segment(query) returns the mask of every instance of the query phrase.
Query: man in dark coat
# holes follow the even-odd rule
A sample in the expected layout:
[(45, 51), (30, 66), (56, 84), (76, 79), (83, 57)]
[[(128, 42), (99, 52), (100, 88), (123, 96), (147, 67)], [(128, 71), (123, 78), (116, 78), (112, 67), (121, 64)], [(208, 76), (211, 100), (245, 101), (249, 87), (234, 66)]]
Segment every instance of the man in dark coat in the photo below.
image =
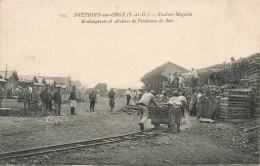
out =
[(95, 111), (94, 109), (97, 97), (96, 99), (96, 93), (94, 91), (93, 89), (89, 95), (90, 103), (90, 113), (92, 110)]
[(44, 113), (46, 117), (47, 114), (49, 114), (50, 108), (51, 95), (50, 94), (48, 85), (46, 85), (45, 90), (44, 89), (40, 95), (41, 100), (42, 104), (42, 113)]
[(54, 93), (52, 98), (54, 102), (55, 108), (55, 114), (56, 116), (58, 112), (58, 116), (61, 116), (60, 112), (61, 108), (62, 97), (61, 94), (61, 87), (56, 87), (58, 88), (56, 92)]
[[(32, 95), (29, 89), (29, 85), (28, 88), (27, 86), (23, 94), (24, 102), (25, 116), (26, 114), (28, 109), (28, 112), (30, 109)], [(28, 108), (27, 110), (26, 107), (28, 104)]]
[(11, 89), (7, 89), (7, 98), (11, 98), (12, 96), (12, 87)]
[(111, 90), (108, 95), (109, 99), (109, 102), (111, 109), (112, 112), (114, 107), (115, 101), (114, 102), (115, 99), (115, 91), (114, 93), (113, 88), (111, 88)]

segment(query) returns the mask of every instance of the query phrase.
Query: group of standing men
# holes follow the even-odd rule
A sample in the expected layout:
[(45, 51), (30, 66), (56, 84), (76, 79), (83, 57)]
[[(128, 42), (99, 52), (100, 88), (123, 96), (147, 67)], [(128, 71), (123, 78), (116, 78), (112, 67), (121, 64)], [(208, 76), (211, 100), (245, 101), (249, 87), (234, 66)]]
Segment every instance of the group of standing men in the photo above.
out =
[(127, 107), (130, 103), (131, 99), (132, 99), (133, 103), (134, 106), (138, 101), (140, 94), (141, 94), (143, 93), (139, 90), (134, 90), (132, 93), (131, 91), (130, 87), (126, 92), (127, 103)]
[[(55, 110), (55, 115), (61, 116), (61, 108), (62, 100), (61, 87), (57, 87), (57, 91), (55, 91), (53, 95), (51, 94), (49, 90), (49, 86), (47, 85), (43, 91), (41, 92), (40, 96), (42, 108), (42, 113), (46, 115), (45, 116), (50, 113), (51, 113), (52, 109), (52, 101), (54, 102)], [(75, 86), (73, 86), (71, 93), (70, 91), (70, 95), (69, 99), (71, 100), (71, 115), (76, 115), (75, 111), (76, 105), (76, 100), (77, 98), (75, 90)]]
[(191, 71), (184, 74), (185, 75), (177, 74), (176, 71), (173, 75), (169, 75), (168, 81), (164, 81), (163, 86), (169, 85), (174, 88), (192, 87), (196, 87), (197, 85), (198, 79), (198, 75), (195, 69), (193, 67)]
[(61, 116), (61, 112), (60, 114), (61, 108), (62, 97), (61, 92), (61, 87), (57, 87), (57, 91), (52, 95), (50, 91), (49, 92), (49, 87), (48, 85), (44, 87), (46, 88), (41, 92), (40, 96), (42, 108), (42, 113), (46, 115), (45, 116), (50, 113), (51, 113), (52, 109), (51, 110), (52, 106), (52, 101), (54, 101), (55, 111), (55, 115), (57, 115)]

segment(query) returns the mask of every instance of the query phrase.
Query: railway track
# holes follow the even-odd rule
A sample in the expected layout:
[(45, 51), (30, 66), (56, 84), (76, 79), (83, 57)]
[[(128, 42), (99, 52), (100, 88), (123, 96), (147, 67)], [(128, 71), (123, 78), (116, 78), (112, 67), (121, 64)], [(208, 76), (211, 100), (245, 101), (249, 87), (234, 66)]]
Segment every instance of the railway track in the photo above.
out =
[(129, 140), (133, 140), (143, 138), (152, 137), (160, 134), (160, 132), (153, 129), (149, 129), (142, 132), (136, 132), (128, 134), (110, 137), (95, 139), (79, 142), (71, 143), (67, 144), (63, 144), (52, 146), (32, 149), (19, 151), (4, 153), (0, 154), (0, 160), (10, 159), (22, 157), (27, 157), (31, 156), (47, 154), (55, 152), (67, 151), (67, 150), (84, 148), (107, 144)]

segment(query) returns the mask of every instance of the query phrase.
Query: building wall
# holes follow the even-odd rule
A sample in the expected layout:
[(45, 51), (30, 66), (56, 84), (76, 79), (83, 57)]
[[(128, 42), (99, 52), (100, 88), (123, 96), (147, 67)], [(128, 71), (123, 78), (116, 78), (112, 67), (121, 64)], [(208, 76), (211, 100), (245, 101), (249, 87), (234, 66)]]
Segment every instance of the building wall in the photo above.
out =
[(162, 87), (162, 83), (165, 79), (166, 80), (168, 79), (164, 76), (159, 75), (155, 77), (154, 77), (145, 83), (145, 88), (150, 91), (151, 90), (153, 90), (157, 92), (155, 93), (160, 93)]
[(173, 75), (176, 71), (179, 75), (179, 73), (182, 73), (185, 74), (183, 73), (188, 72), (182, 68), (179, 67), (174, 65), (167, 65), (169, 66), (165, 67), (165, 70), (160, 74), (163, 76), (167, 77), (168, 78), (170, 73), (170, 75)]

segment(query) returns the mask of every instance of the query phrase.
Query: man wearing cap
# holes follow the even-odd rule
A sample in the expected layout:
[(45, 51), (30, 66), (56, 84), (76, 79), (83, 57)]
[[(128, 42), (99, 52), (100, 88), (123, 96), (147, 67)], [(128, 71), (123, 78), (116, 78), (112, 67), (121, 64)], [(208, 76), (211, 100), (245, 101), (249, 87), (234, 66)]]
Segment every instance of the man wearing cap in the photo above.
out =
[(140, 119), (140, 122), (139, 123), (141, 131), (145, 130), (144, 129), (144, 123), (148, 117), (148, 109), (152, 102), (155, 106), (160, 107), (158, 103), (156, 102), (155, 97), (155, 93), (156, 95), (155, 91), (152, 90), (150, 93), (147, 92), (143, 94), (143, 95), (138, 104), (138, 111)]
[(70, 93), (71, 107), (71, 115), (76, 115), (75, 113), (76, 101), (77, 96), (76, 98), (75, 86), (73, 86), (73, 89)]
[(61, 108), (62, 97), (61, 94), (61, 87), (58, 86), (57, 89), (58, 90), (54, 93), (52, 98), (54, 102), (55, 108), (55, 114), (56, 116), (58, 112), (58, 116), (61, 116), (60, 112)]
[(49, 113), (50, 109), (50, 104), (51, 98), (48, 85), (46, 85), (45, 88), (40, 95), (41, 100), (42, 104), (42, 113), (46, 114), (45, 115), (45, 116)]

